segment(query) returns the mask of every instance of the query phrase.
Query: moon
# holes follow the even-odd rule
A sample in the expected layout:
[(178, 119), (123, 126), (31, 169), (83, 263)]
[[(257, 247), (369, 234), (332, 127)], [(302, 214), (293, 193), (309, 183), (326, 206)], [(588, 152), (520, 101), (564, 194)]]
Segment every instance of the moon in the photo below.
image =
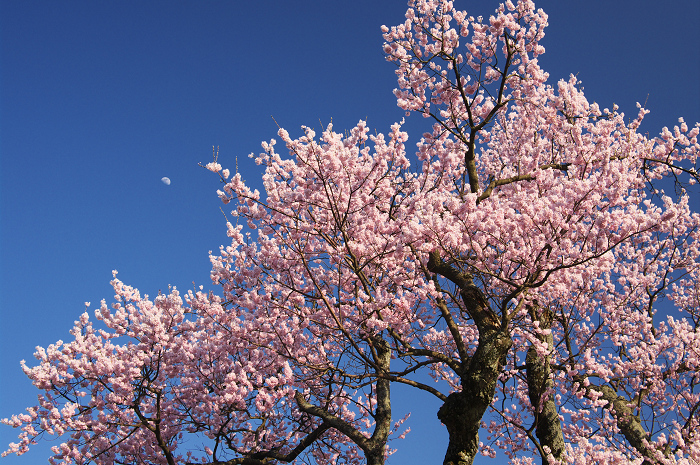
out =
[(171, 184), (171, 180), (167, 177), (165, 177), (161, 178), (161, 180), (165, 185), (169, 185)]

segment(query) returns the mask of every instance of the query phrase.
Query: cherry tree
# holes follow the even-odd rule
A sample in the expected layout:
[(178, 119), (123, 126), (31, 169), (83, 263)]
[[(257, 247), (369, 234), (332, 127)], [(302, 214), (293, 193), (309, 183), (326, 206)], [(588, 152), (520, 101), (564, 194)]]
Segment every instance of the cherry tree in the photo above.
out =
[[(386, 58), (396, 65), (398, 106), (410, 114), (419, 113), (430, 122), (413, 155), (406, 152), (408, 136), (397, 122), (387, 134), (372, 134), (364, 121), (342, 135), (329, 126), (319, 136), (309, 127), (297, 139), (281, 128), (278, 135), (289, 156), (278, 154), (273, 139), (254, 160), (265, 169), (262, 194), (215, 160), (206, 165), (224, 183), (218, 196), (233, 209), (227, 229), (230, 242), (212, 257), (211, 277), (221, 293), (171, 291), (152, 300), (114, 278), (116, 301), (111, 311), (104, 302), (95, 315), (104, 329), (93, 326), (86, 312), (74, 326), (73, 341), (38, 350), (39, 365), (24, 370), (42, 392), (38, 406), (3, 422), (23, 431), (9, 452), (23, 453), (41, 434), (65, 435), (68, 439), (54, 450), (56, 463), (203, 463), (254, 464), (302, 461), (381, 464), (390, 456), (389, 440), (405, 435), (404, 412), (391, 413), (391, 386), (398, 382), (415, 388), (415, 396), (434, 396), (443, 403), (436, 414), (450, 435), (444, 464), (471, 464), (478, 454), (493, 458), (500, 449), (514, 463), (585, 463), (690, 464), (700, 459), (698, 427), (700, 356), (700, 216), (689, 208), (689, 190), (698, 180), (699, 127), (683, 122), (652, 139), (637, 131), (647, 111), (642, 108), (634, 119), (588, 101), (574, 76), (553, 86), (537, 62), (548, 17), (530, 1), (505, 2), (488, 19), (471, 17), (447, 1), (411, 0), (404, 24), (383, 28)], [(426, 383), (426, 372), (439, 382)]]
[[(441, 333), (456, 350), (444, 375), (454, 386), (437, 415), (451, 433), (445, 463), (470, 463), (479, 448), (487, 455), (494, 449), (478, 442), (478, 429), (487, 407), (496, 410), (496, 418), (487, 425), (493, 445), (504, 447), (516, 463), (529, 461), (522, 452), (530, 449), (546, 461), (598, 460), (625, 463), (640, 457), (647, 463), (683, 461), (699, 455), (693, 431), (697, 422), (696, 362), (698, 215), (690, 212), (684, 184), (697, 182), (698, 126), (690, 130), (685, 122), (652, 140), (636, 132), (646, 112), (641, 108), (637, 118), (625, 124), (624, 115), (587, 101), (574, 77), (551, 88), (537, 61), (547, 17), (530, 2), (505, 3), (486, 21), (453, 9), (451, 2), (415, 2), (403, 25), (384, 29), (387, 57), (398, 65), (398, 106), (434, 120), (433, 129), (419, 144), (421, 194), (416, 195), (415, 247), (427, 273), (442, 277), (448, 285), (436, 302), (450, 331)], [(681, 311), (680, 318), (654, 319), (663, 300)], [(670, 178), (678, 188), (675, 200), (660, 190), (664, 178)], [(456, 310), (442, 307), (446, 295)], [(438, 363), (437, 353), (427, 357)]]
[[(308, 371), (299, 363), (294, 368), (274, 347), (269, 329), (251, 327), (243, 316), (229, 313), (218, 297), (200, 292), (189, 292), (184, 301), (175, 289), (152, 300), (115, 278), (112, 282), (117, 298), (111, 312), (104, 301), (95, 315), (105, 329), (96, 329), (85, 312), (72, 330), (74, 340), (69, 343), (58, 342), (36, 353), (40, 366), (23, 369), (37, 387), (45, 391), (39, 398), (39, 405), (3, 422), (23, 428), (19, 444), (12, 444), (9, 452), (23, 453), (39, 435), (65, 435), (70, 438), (54, 449), (53, 463), (192, 463), (265, 464), (272, 460), (290, 462), (303, 453), (320, 462), (358, 463), (358, 447), (346, 445), (348, 437), (354, 438), (362, 449), (372, 452), (374, 443), (385, 442), (390, 430), (391, 412), (372, 408), (371, 403), (389, 396), (377, 385), (375, 396), (349, 395), (342, 387), (334, 388), (315, 367), (324, 363), (322, 342), (312, 340), (307, 353)], [(381, 345), (375, 353), (379, 367), (389, 363)], [(194, 448), (180, 454), (181, 444), (198, 439)], [(375, 410), (376, 428), (368, 426), (367, 413)], [(368, 438), (361, 434), (368, 430), (375, 435)], [(308, 402), (317, 398), (321, 408)], [(348, 403), (358, 407), (349, 410)]]

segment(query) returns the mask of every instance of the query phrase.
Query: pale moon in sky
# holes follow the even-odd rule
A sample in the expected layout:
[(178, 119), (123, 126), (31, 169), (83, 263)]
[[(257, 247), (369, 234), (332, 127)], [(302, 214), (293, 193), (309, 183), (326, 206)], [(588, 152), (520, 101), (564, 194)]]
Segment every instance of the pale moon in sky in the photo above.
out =
[(171, 180), (167, 177), (163, 177), (161, 180), (165, 185), (169, 185), (171, 184)]

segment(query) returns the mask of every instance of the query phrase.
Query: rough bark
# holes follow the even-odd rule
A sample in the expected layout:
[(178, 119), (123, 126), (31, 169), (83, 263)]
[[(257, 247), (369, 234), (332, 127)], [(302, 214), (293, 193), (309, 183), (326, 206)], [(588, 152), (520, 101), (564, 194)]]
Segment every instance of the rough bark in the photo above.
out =
[[(375, 428), (372, 436), (363, 450), (365, 454), (368, 465), (383, 465), (385, 461), (386, 447), (387, 442), (391, 429), (391, 413), (390, 390), (391, 380), (380, 378), (376, 382), (376, 395), (377, 403), (374, 417), (375, 421)], [(378, 337), (372, 339), (373, 345), (373, 356), (377, 365), (377, 371), (384, 373), (388, 373), (390, 369), (391, 355), (391, 351), (386, 341)]]
[[(551, 378), (550, 355), (541, 356), (532, 345), (528, 350), (526, 356), (526, 369), (529, 397), (534, 410), (535, 424), (535, 432), (541, 448), (546, 446), (555, 460), (562, 461), (564, 454), (564, 439), (560, 420), (552, 394), (553, 382)], [(530, 311), (533, 321), (539, 321), (539, 327), (543, 330), (551, 329), (552, 321), (552, 313), (546, 310), (540, 312), (538, 308), (533, 307)], [(549, 334), (538, 334), (537, 338), (546, 344), (550, 350), (553, 345), (553, 335)], [(546, 465), (548, 461), (544, 453), (541, 462)]]
[[(616, 390), (609, 386), (605, 385), (600, 386), (586, 383), (586, 377), (582, 376), (575, 376), (574, 381), (578, 382), (581, 387), (584, 391), (584, 395), (591, 399), (596, 399), (600, 398), (607, 401), (606, 409), (608, 409), (611, 414), (615, 418), (617, 427), (631, 446), (644, 457), (643, 465), (654, 465), (660, 462), (655, 457), (656, 453), (653, 448), (647, 447), (644, 442), (650, 440), (650, 434), (646, 431), (641, 423), (639, 416), (634, 414), (634, 410), (631, 406), (633, 402), (624, 397), (619, 395)], [(594, 390), (597, 394), (591, 394)]]
[(629, 406), (630, 402), (616, 393), (615, 390), (608, 386), (599, 386), (592, 388), (603, 394), (602, 398), (608, 402), (608, 407), (615, 418), (618, 427), (620, 431), (631, 445), (644, 457), (643, 465), (650, 465), (658, 463), (654, 458), (654, 451), (643, 443), (651, 437), (642, 425), (638, 416), (634, 415), (633, 409)]
[(512, 343), (507, 327), (507, 322), (503, 320), (491, 309), (485, 296), (479, 288), (474, 285), (470, 276), (459, 272), (449, 265), (444, 263), (437, 252), (432, 252), (427, 265), (429, 270), (450, 280), (459, 287), (466, 311), (476, 324), (479, 334), (477, 349), (471, 357), (462, 356), (460, 377), (463, 391), (451, 393), (438, 412), (438, 418), (447, 428), (449, 435), (449, 443), (443, 463), (447, 465), (471, 465), (478, 451), (479, 443), (478, 433), (482, 417), (493, 399), (498, 378), (502, 371), (506, 355)]
[(480, 332), (478, 347), (470, 361), (466, 371), (462, 376), (462, 391), (451, 393), (438, 412), (438, 418), (447, 428), (449, 435), (449, 443), (443, 463), (447, 465), (471, 465), (478, 451), (480, 422), (486, 410), (491, 403), (495, 394), (496, 384), (503, 367), (502, 361), (512, 343), (510, 338), (505, 331), (497, 331)]

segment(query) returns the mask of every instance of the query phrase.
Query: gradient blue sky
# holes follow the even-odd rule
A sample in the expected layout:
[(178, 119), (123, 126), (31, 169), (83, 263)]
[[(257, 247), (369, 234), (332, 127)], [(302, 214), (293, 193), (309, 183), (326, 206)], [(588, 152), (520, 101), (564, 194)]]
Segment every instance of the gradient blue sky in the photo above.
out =
[[(393, 65), (383, 60), (380, 26), (402, 23), (406, 3), (376, 0), (283, 2), (279, 1), (67, 1), (2, 0), (0, 10), (0, 419), (35, 403), (35, 391), (18, 366), (22, 358), (32, 364), (34, 348), (70, 338), (68, 331), (88, 300), (94, 309), (101, 299), (112, 300), (111, 270), (117, 269), (122, 280), (152, 295), (172, 284), (183, 290), (209, 282), (208, 252), (226, 241), (224, 220), (216, 193), (218, 178), (196, 164), (211, 161), (212, 145), (220, 147), (220, 163), (233, 169), (235, 156), (246, 181), (259, 180), (260, 170), (246, 156), (260, 151), (260, 142), (275, 137), (277, 128), (271, 116), (295, 137), (303, 124), (317, 128), (331, 120), (339, 131), (366, 117), (371, 128), (384, 132), (403, 116), (391, 92), (396, 85)], [(589, 98), (608, 108), (615, 102), (630, 116), (636, 115), (635, 101), (646, 102), (651, 111), (641, 129), (654, 135), (683, 116), (690, 125), (700, 120), (700, 60), (697, 19), (700, 15), (698, 0), (596, 0), (580, 1), (544, 0), (535, 3), (550, 15), (544, 42), (547, 52), (540, 60), (553, 82), (577, 73)], [(394, 411), (413, 410), (408, 439), (393, 444), (399, 451), (388, 464), (442, 463), (447, 436), (435, 416), (438, 404), (396, 388)], [(48, 447), (44, 445), (23, 456), (4, 458), (3, 464), (46, 463)], [(497, 6), (496, 1), (456, 1), (471, 14), (488, 16)], [(405, 126), (417, 142), (426, 120), (412, 115)], [(16, 430), (0, 425), (0, 450), (16, 438)], [(171, 177), (171, 186), (160, 183), (163, 176)], [(499, 463), (484, 458), (476, 463)]]

